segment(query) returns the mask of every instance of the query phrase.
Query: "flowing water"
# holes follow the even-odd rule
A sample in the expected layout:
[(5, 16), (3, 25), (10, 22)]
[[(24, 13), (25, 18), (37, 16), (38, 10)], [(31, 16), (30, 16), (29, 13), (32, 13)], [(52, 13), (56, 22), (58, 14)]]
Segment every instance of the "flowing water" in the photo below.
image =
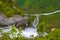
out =
[(30, 38), (32, 34), (35, 38), (38, 34), (38, 33), (36, 29), (37, 25), (38, 25), (39, 17), (37, 15), (33, 22), (33, 27), (29, 28), (31, 27), (29, 27), (24, 30), (22, 30), (22, 35), (27, 38)]
[(59, 11), (60, 13), (60, 10), (56, 10), (56, 11), (50, 13), (46, 13), (38, 14), (30, 14), (30, 16), (35, 16), (46, 15), (46, 16), (58, 13)]
[(33, 34), (33, 37), (36, 37), (38, 34), (36, 29), (31, 27), (32, 28), (27, 28), (24, 30), (22, 30), (22, 36), (26, 37), (24, 38), (28, 38), (32, 37)]
[[(36, 16), (36, 18), (34, 20), (32, 25), (34, 26), (32, 27), (24, 28), (26, 29), (21, 31), (21, 35), (25, 37), (26, 38), (30, 38), (32, 34), (35, 38), (38, 34), (38, 33), (36, 29), (36, 28), (38, 24), (40, 14), (41, 15), (49, 15), (54, 14), (58, 12), (60, 12), (60, 10), (58, 10), (50, 13), (38, 14), (32, 14), (29, 16)], [(5, 27), (7, 28), (2, 28), (3, 31), (6, 32), (9, 30), (9, 27)]]
[(38, 26), (39, 16), (36, 16), (36, 19), (35, 17), (33, 24), (33, 26), (36, 30), (37, 24)]

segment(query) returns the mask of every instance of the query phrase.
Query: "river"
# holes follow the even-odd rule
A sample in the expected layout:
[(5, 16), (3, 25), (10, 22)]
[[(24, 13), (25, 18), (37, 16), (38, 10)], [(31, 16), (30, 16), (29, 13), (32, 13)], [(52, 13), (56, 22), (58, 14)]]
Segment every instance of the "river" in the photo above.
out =
[[(36, 18), (34, 20), (32, 25), (33, 27), (29, 27), (24, 29), (26, 29), (21, 31), (21, 35), (26, 38), (30, 38), (32, 34), (34, 37), (38, 36), (38, 33), (36, 29), (37, 26), (39, 21), (39, 17), (40, 15), (46, 15), (47, 17), (49, 15), (55, 14), (55, 13), (60, 12), (60, 10), (58, 10), (50, 13), (43, 13), (43, 14), (32, 14), (30, 16), (36, 16)], [(3, 32), (8, 32), (10, 28), (10, 26), (9, 27), (7, 27), (6, 28), (4, 27), (4, 28), (2, 28)], [(16, 30), (19, 30), (16, 28)], [(17, 31), (18, 32), (18, 31)], [(16, 35), (17, 35), (17, 34)]]

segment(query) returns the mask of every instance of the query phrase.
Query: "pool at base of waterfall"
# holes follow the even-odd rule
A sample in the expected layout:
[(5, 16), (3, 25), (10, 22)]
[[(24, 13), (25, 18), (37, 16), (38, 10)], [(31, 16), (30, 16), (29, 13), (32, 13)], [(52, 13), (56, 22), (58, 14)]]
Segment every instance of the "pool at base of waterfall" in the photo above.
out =
[[(21, 31), (21, 35), (26, 38), (31, 38), (36, 37), (38, 34), (36, 29), (32, 27), (27, 27), (29, 28), (25, 28), (25, 29)], [(3, 34), (4, 32), (8, 32), (12, 29), (10, 28), (6, 28), (8, 27), (4, 28), (6, 27), (2, 28)], [(18, 32), (15, 33), (15, 37), (17, 37), (17, 36), (19, 32), (20, 31), (16, 28), (14, 29)], [(10, 35), (11, 38), (13, 38), (13, 35)], [(32, 36), (33, 34), (33, 37)]]
[[(24, 36), (25, 38), (29, 38), (32, 37), (33, 38), (33, 37), (36, 37), (38, 35), (37, 30), (35, 28), (32, 28), (32, 27), (31, 28), (26, 28), (25, 30), (22, 30), (22, 36)], [(33, 37), (32, 37), (33, 36)]]

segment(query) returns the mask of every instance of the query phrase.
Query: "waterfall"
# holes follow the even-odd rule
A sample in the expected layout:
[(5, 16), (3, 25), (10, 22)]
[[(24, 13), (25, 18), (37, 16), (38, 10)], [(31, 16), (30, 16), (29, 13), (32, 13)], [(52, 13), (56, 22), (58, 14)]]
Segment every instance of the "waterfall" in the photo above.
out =
[[(40, 15), (51, 15), (51, 14), (54, 14), (58, 12), (60, 12), (60, 10), (58, 10), (50, 13), (44, 13), (44, 14), (30, 14), (30, 16), (36, 16), (32, 24), (33, 27), (27, 27), (27, 28), (25, 28), (26, 29), (21, 31), (21, 34), (23, 37), (30, 38), (32, 34), (35, 38), (38, 34), (37, 30), (36, 30), (36, 27), (37, 27), (39, 21), (39, 17)], [(3, 32), (8, 32), (10, 30), (10, 28), (6, 28), (6, 27), (2, 28)], [(43, 34), (40, 34), (44, 36), (48, 34), (44, 32)], [(17, 36), (19, 36), (16, 34)], [(18, 31), (17, 32), (18, 33)], [(34, 27), (34, 28), (33, 27)], [(18, 30), (18, 29), (17, 30)]]
[(59, 11), (60, 13), (60, 10), (56, 10), (56, 11), (48, 13), (36, 14), (30, 14), (30, 16), (35, 16), (46, 15), (46, 16), (58, 13)]
[(33, 22), (32, 26), (33, 26), (35, 29), (38, 24), (40, 14), (41, 15), (46, 15), (46, 16), (54, 14), (60, 12), (60, 10), (55, 11), (50, 13), (46, 13), (38, 14), (30, 14), (30, 16), (36, 16), (36, 17)]
[(33, 22), (33, 27), (36, 28), (38, 24), (39, 19), (39, 15), (38, 17), (37, 15)]

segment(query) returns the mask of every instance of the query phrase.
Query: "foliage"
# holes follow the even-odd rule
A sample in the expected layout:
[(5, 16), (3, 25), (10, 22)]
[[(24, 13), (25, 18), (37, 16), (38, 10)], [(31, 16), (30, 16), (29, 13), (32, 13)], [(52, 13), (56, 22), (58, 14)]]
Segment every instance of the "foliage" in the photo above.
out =
[[(28, 40), (60, 40), (60, 28), (56, 28), (55, 30), (48, 33), (49, 34), (43, 37), (38, 36), (36, 37), (27, 39)], [(15, 37), (15, 35), (12, 39), (9, 35), (10, 33), (9, 32), (13, 31), (14, 33), (14, 30), (11, 30), (11, 31), (3, 33), (2, 32), (3, 37), (2, 35), (2, 40), (26, 40), (26, 38), (22, 37), (22, 35), (18, 34), (18, 37)], [(22, 29), (23, 28), (18, 29), (21, 31)], [(42, 24), (44, 24), (43, 21)], [(12, 29), (14, 29), (13, 26)], [(42, 30), (41, 29), (41, 31), (42, 31)], [(15, 32), (16, 32), (16, 31), (15, 30)], [(19, 31), (19, 33), (20, 33), (20, 32)], [(19, 38), (19, 36), (20, 36), (20, 37)], [(1, 39), (1, 38), (0, 37), (0, 39)]]
[(38, 36), (30, 40), (60, 40), (60, 29), (55, 29), (55, 31), (51, 32), (47, 35), (44, 37), (40, 37)]
[(0, 12), (2, 12), (2, 14), (7, 15), (5, 16), (10, 17), (14, 15), (14, 14), (18, 14), (23, 15), (24, 14), (23, 11), (21, 11), (19, 7), (16, 6), (16, 3), (11, 0), (0, 0)]
[[(3, 10), (4, 14), (8, 15), (11, 14), (9, 15), (15, 14), (19, 14), (30, 13), (28, 14), (36, 13), (40, 13), (51, 12), (57, 10), (59, 10), (60, 9), (60, 5), (58, 4), (60, 4), (60, 0), (45, 0), (47, 1), (43, 0), (15, 0), (17, 1), (13, 0), (15, 1), (11, 0), (0, 0), (0, 7), (1, 9), (0, 10)], [(18, 8), (18, 6), (19, 6), (19, 7)]]
[(27, 13), (32, 14), (33, 12), (33, 14), (37, 13), (41, 14), (39, 13), (51, 12), (57, 10), (59, 10), (60, 9), (60, 5), (58, 4), (60, 4), (60, 0), (17, 0), (16, 2), (18, 6), (22, 8), (25, 13)]
[(35, 16), (30, 16), (29, 20), (30, 24), (28, 25), (32, 26), (32, 24), (35, 18)]
[(39, 16), (39, 25), (42, 21), (46, 23), (45, 24), (44, 26), (49, 29), (52, 28), (60, 28), (59, 26), (60, 24), (60, 11), (59, 13), (51, 14), (53, 15), (43, 16)]
[(54, 31), (49, 33), (49, 35), (45, 36), (45, 38), (43, 39), (52, 40), (60, 40), (60, 29), (55, 29)]
[[(39, 13), (40, 14), (40, 13), (45, 13), (45, 12), (52, 12), (56, 10), (59, 10), (60, 9), (60, 0), (0, 0), (0, 13), (6, 15), (6, 17), (10, 17), (13, 16), (14, 14), (20, 14), (20, 15), (26, 14), (27, 13), (27, 14), (32, 14), (32, 13), (35, 14), (35, 13)], [(60, 17), (60, 13), (56, 13), (57, 14), (49, 15), (49, 16), (39, 16), (39, 23), (37, 27), (37, 30), (39, 34), (39, 32), (43, 32), (46, 31), (45, 27), (49, 27), (49, 28), (47, 28), (47, 30), (50, 33), (44, 37), (41, 38), (41, 37), (38, 36), (34, 38), (30, 38), (29, 40), (60, 40), (60, 29), (57, 29), (55, 31), (51, 32), (49, 29), (51, 29), (52, 27), (55, 27), (55, 28), (60, 28), (60, 18), (59, 17)], [(21, 37), (21, 35), (19, 33), (21, 33), (22, 28), (17, 29), (19, 30), (18, 37), (15, 37), (14, 31), (16, 33), (17, 31), (15, 30), (15, 26), (12, 27), (12, 29), (8, 33), (2, 33), (2, 30), (0, 30), (0, 32), (3, 36), (2, 36), (2, 40), (26, 40), (26, 38), (23, 37)], [(29, 21), (30, 21), (30, 27), (32, 25), (32, 22), (34, 21), (34, 19), (36, 17), (32, 16), (30, 18)], [(14, 34), (14, 38), (11, 39), (10, 37), (9, 34)], [(1, 37), (0, 40), (1, 40)], [(20, 36), (20, 37), (19, 36)]]
[(45, 30), (45, 25), (44, 27), (45, 23), (43, 22), (41, 23), (39, 23), (37, 27), (37, 31), (40, 32), (44, 32)]
[[(25, 40), (25, 38), (21, 36), (21, 33), (20, 35), (22, 28), (21, 26), (19, 29), (15, 30), (17, 29), (14, 27), (16, 26), (12, 25), (8, 32), (4, 32), (4, 34), (2, 30), (1, 29), (2, 34), (0, 34), (1, 35), (2, 35), (0, 39), (1, 40), (2, 37), (2, 40)], [(14, 34), (18, 32), (16, 31), (19, 30), (17, 31), (20, 33), (16, 34)], [(17, 35), (17, 37), (15, 36)]]
[(10, 40), (9, 33), (3, 33), (2, 40)]
[(20, 33), (22, 31), (22, 27), (19, 27), (18, 31), (19, 29)]

